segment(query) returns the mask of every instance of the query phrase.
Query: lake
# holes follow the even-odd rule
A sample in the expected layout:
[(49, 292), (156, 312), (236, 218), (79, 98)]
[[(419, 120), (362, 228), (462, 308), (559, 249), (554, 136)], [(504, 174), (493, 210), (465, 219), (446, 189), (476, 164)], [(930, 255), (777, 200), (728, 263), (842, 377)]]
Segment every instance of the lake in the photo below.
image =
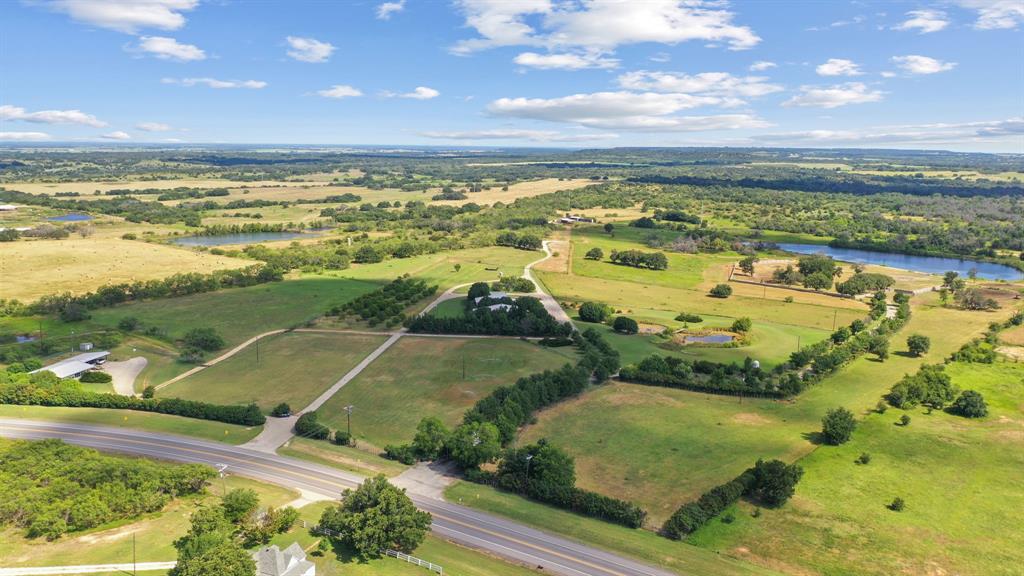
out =
[(713, 344), (724, 344), (733, 342), (735, 338), (732, 334), (710, 334), (708, 335), (703, 335), (699, 336), (695, 335), (687, 335), (685, 338), (685, 343), (690, 344), (690, 343)]
[(305, 237), (311, 237), (316, 235), (299, 232), (258, 232), (254, 233), (244, 233), (210, 236), (190, 236), (173, 239), (173, 243), (185, 246), (214, 246), (238, 244), (251, 244), (263, 242), (290, 240)]
[(52, 221), (65, 222), (70, 222), (87, 221), (94, 218), (90, 215), (78, 213), (70, 213), (65, 215), (53, 217), (49, 217), (48, 220)]
[(1014, 281), (1024, 279), (1024, 273), (1009, 266), (972, 260), (931, 256), (921, 256), (846, 248), (837, 248), (824, 245), (780, 243), (779, 247), (784, 250), (800, 254), (809, 254), (822, 253), (844, 262), (878, 265), (924, 273), (941, 275), (948, 271), (955, 271), (965, 278), (972, 267), (976, 268), (978, 277), (991, 280), (1001, 280)]

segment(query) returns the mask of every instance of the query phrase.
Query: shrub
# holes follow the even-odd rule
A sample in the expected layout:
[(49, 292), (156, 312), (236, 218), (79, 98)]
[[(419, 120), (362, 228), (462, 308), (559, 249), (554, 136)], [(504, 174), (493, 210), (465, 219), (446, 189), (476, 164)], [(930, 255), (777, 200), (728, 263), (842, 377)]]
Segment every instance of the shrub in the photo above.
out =
[(118, 323), (118, 328), (122, 330), (127, 332), (131, 332), (137, 330), (141, 326), (141, 322), (136, 317), (132, 316), (128, 316), (121, 319)]
[(900, 497), (896, 497), (887, 507), (893, 511), (900, 512), (905, 509), (905, 501)]
[(412, 465), (416, 463), (417, 459), (413, 448), (409, 445), (386, 445), (382, 457), (389, 459), (394, 460), (406, 465)]
[(871, 460), (871, 455), (865, 452), (860, 455), (856, 461), (858, 464), (865, 465), (869, 464)]
[(598, 247), (594, 247), (587, 251), (585, 255), (585, 259), (594, 260), (599, 260), (603, 259), (604, 254), (602, 249)]
[(499, 291), (525, 293), (531, 293), (536, 291), (536, 285), (529, 279), (516, 276), (507, 276), (492, 284), (492, 288)]
[(795, 464), (789, 465), (777, 459), (769, 461), (758, 460), (753, 468), (754, 484), (749, 490), (750, 495), (758, 501), (772, 507), (778, 507), (785, 503), (795, 492), (795, 487), (803, 475), (803, 468)]
[(291, 415), (291, 409), (289, 404), (282, 402), (274, 407), (271, 412), (271, 415), (275, 417), (287, 417)]
[(856, 426), (853, 413), (846, 408), (840, 407), (828, 411), (822, 421), (822, 434), (824, 439), (828, 444), (835, 445), (843, 444), (849, 440)]
[(904, 414), (900, 417), (899, 422), (901, 426), (907, 426), (911, 423), (911, 418), (908, 414)]
[(690, 323), (698, 323), (703, 322), (703, 318), (696, 314), (681, 312), (675, 318), (676, 321)]
[(596, 323), (601, 323), (605, 321), (609, 314), (609, 308), (603, 304), (595, 302), (584, 302), (579, 309), (579, 316), (582, 321)]
[(149, 399), (154, 398), (156, 390), (153, 385), (147, 385), (144, 389), (142, 395), (143, 399)]
[(335, 432), (332, 438), (332, 442), (337, 445), (342, 446), (354, 446), (354, 440), (351, 434), (346, 431), (340, 431), (335, 431)]
[(474, 300), (477, 298), (486, 297), (490, 295), (490, 288), (486, 282), (477, 282), (472, 284), (468, 292), (467, 297), (470, 300)]
[(193, 348), (204, 351), (215, 351), (225, 347), (225, 340), (212, 328), (195, 328), (188, 331), (183, 338), (184, 345), (189, 348)]
[(97, 371), (88, 371), (81, 376), (80, 381), (84, 383), (108, 383), (112, 382), (112, 377), (109, 373)]
[(634, 334), (638, 333), (639, 329), (638, 323), (634, 320), (628, 317), (620, 316), (613, 321), (613, 331), (624, 334)]
[(727, 284), (722, 283), (715, 286), (709, 291), (709, 294), (714, 297), (721, 298), (727, 298), (731, 295), (733, 291), (731, 286)]
[(977, 418), (986, 416), (988, 412), (986, 402), (981, 394), (973, 390), (964, 390), (954, 402), (950, 409), (955, 414), (970, 418)]
[(325, 440), (329, 438), (331, 431), (327, 426), (318, 422), (317, 412), (313, 411), (302, 414), (296, 422), (295, 427), (296, 435), (307, 438), (321, 440)]
[(745, 317), (739, 318), (731, 325), (730, 330), (734, 332), (742, 333), (746, 333), (750, 331), (752, 327), (752, 319)]

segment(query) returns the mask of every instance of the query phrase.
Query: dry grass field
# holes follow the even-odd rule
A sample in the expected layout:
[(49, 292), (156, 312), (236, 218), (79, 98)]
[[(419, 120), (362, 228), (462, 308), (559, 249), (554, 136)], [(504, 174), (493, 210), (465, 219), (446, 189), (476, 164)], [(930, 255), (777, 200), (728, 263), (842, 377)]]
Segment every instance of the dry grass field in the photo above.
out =
[(181, 272), (204, 272), (243, 267), (252, 263), (246, 260), (216, 256), (163, 245), (109, 238), (88, 238), (72, 237), (64, 240), (23, 241), (5, 244), (0, 262), (0, 293), (3, 297), (31, 301), (43, 295), (65, 292), (84, 293), (105, 284), (162, 278)]
[[(913, 290), (941, 285), (943, 280), (940, 276), (907, 270), (875, 265), (864, 265), (865, 272), (883, 274), (891, 277), (896, 281), (895, 288)], [(797, 266), (797, 258), (788, 259), (782, 258), (780, 259), (764, 259), (756, 265), (753, 280), (769, 282), (775, 270), (781, 269), (789, 265)], [(842, 282), (848, 279), (854, 272), (851, 265), (843, 263), (844, 273), (836, 282)], [(736, 277), (742, 279), (751, 279), (750, 277), (737, 270)]]
[[(129, 189), (135, 190), (150, 189), (168, 190), (180, 187), (197, 188), (231, 188), (242, 187), (255, 188), (271, 186), (296, 186), (300, 183), (284, 181), (236, 181), (213, 178), (185, 178), (181, 179), (156, 180), (150, 181), (126, 180), (122, 181), (116, 180), (72, 182), (17, 182), (4, 184), (4, 188), (28, 193), (53, 195), (59, 192), (77, 192), (87, 199), (93, 197), (96, 190), (106, 193), (110, 190)], [(301, 185), (322, 186), (326, 183), (305, 182)], [(104, 196), (94, 196), (98, 199)]]
[(507, 191), (503, 191), (501, 185), (496, 185), (490, 189), (468, 194), (468, 198), (464, 200), (444, 201), (438, 201), (433, 203), (445, 205), (459, 205), (471, 202), (483, 205), (489, 205), (498, 202), (509, 203), (520, 198), (527, 198), (559, 191), (576, 189), (596, 183), (587, 179), (576, 179), (560, 180), (556, 178), (548, 178), (539, 180), (522, 182), (511, 185)]

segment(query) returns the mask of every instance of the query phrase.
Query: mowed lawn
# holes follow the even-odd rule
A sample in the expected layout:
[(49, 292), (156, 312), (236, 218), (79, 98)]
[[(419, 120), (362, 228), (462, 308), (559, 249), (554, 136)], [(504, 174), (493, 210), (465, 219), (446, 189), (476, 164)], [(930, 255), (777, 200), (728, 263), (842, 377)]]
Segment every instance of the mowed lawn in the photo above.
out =
[(349, 269), (332, 273), (332, 276), (377, 282), (387, 282), (405, 274), (439, 286), (440, 291), (456, 285), (478, 281), (497, 281), (500, 272), (505, 275), (521, 276), (526, 264), (545, 257), (542, 251), (519, 250), (505, 247), (486, 247), (436, 253), (401, 259), (390, 259), (376, 264), (354, 265)]
[(68, 292), (80, 294), (94, 290), (103, 285), (163, 278), (178, 273), (196, 272), (207, 273), (219, 270), (239, 268), (252, 265), (253, 261), (202, 253), (160, 244), (122, 240), (118, 238), (74, 237), (62, 240), (20, 241), (5, 243), (0, 261), (0, 290), (5, 298), (29, 302), (46, 295)]
[(229, 358), (211, 366), (158, 391), (158, 397), (177, 397), (220, 404), (244, 404), (255, 403), (268, 412), (279, 403), (286, 402), (296, 411), (301, 410), (361, 361), (385, 340), (385, 336), (377, 336), (321, 332), (290, 332), (262, 338)]
[[(1024, 365), (1002, 362), (991, 365), (955, 363), (946, 369), (958, 387), (980, 391), (989, 405), (989, 416), (974, 420), (936, 411), (930, 414), (920, 408), (909, 411), (912, 421), (906, 428), (895, 424), (904, 411), (893, 409), (866, 417), (849, 443), (839, 447), (822, 446), (800, 462), (806, 473), (793, 499), (783, 509), (764, 512), (758, 519), (750, 516), (751, 506), (741, 503), (732, 524), (714, 522), (690, 538), (693, 543), (733, 556), (798, 573), (1017, 575), (1024, 566), (1024, 535), (1019, 514), (1024, 507), (1024, 402)], [(905, 499), (906, 509), (898, 513), (885, 508), (897, 496)], [(872, 456), (869, 465), (856, 465), (854, 460), (865, 451)]]
[(347, 416), (342, 407), (353, 404), (352, 431), (358, 440), (379, 447), (411, 441), (418, 423), (424, 416), (436, 416), (452, 427), (460, 423), (464, 411), (499, 386), (512, 384), (520, 377), (560, 367), (566, 363), (576, 361), (571, 349), (553, 350), (520, 340), (503, 338), (454, 338), (404, 336), (327, 402), (319, 411), (322, 420), (335, 428), (345, 429)]
[(304, 277), (242, 288), (230, 289), (182, 297), (134, 303), (94, 311), (91, 322), (114, 328), (124, 317), (137, 317), (145, 327), (156, 326), (167, 332), (171, 338), (181, 338), (188, 330), (198, 327), (213, 327), (225, 340), (229, 348), (253, 336), (270, 330), (300, 326), (327, 311), (331, 306), (349, 301), (378, 287), (376, 282), (325, 277)]
[[(632, 500), (650, 512), (650, 527), (658, 527), (679, 505), (693, 499), (711, 487), (731, 479), (760, 458), (780, 458), (792, 462), (815, 449), (811, 439), (820, 428), (820, 419), (828, 409), (843, 405), (859, 414), (871, 407), (905, 373), (914, 372), (922, 362), (938, 362), (987, 327), (988, 323), (1009, 316), (1008, 309), (995, 313), (972, 313), (932, 306), (934, 295), (916, 305), (911, 321), (892, 341), (893, 355), (884, 363), (864, 356), (792, 401), (749, 399), (622, 383), (605, 385), (541, 413), (537, 423), (523, 431), (522, 442), (546, 437), (576, 457), (578, 484), (582, 487)], [(904, 355), (907, 334), (922, 333), (932, 338), (932, 350), (924, 359)]]

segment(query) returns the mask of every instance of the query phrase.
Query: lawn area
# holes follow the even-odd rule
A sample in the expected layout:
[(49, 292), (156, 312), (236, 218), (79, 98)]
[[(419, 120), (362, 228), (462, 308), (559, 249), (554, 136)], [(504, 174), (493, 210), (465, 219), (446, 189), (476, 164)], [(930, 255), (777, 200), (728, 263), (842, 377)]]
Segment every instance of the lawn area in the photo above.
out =
[(108, 360), (121, 361), (140, 356), (146, 358), (147, 362), (146, 366), (136, 378), (134, 385), (135, 393), (140, 393), (149, 385), (156, 385), (168, 380), (190, 369), (194, 366), (179, 361), (179, 351), (169, 344), (149, 337), (134, 335), (124, 340), (119, 346), (111, 350), (111, 356)]
[[(576, 457), (578, 486), (634, 501), (648, 511), (651, 527), (659, 526), (681, 503), (694, 499), (706, 490), (735, 476), (761, 458), (779, 458), (793, 462), (815, 449), (810, 436), (820, 429), (820, 419), (828, 409), (841, 405), (859, 413), (871, 407), (903, 374), (914, 372), (923, 361), (937, 362), (986, 328), (988, 323), (1010, 315), (1007, 309), (994, 314), (965, 312), (933, 306), (933, 295), (918, 302), (910, 322), (892, 341), (894, 353), (884, 364), (864, 356), (791, 401), (748, 399), (623, 383), (605, 385), (540, 413), (537, 424), (527, 427), (522, 436), (524, 443), (546, 437)], [(932, 351), (923, 359), (904, 355), (906, 336), (915, 332), (932, 338)]]
[(177, 397), (219, 404), (248, 404), (254, 402), (267, 413), (280, 402), (287, 402), (295, 412), (305, 407), (381, 344), (386, 337), (324, 332), (290, 332), (266, 337), (248, 346), (233, 356), (172, 384), (158, 391), (159, 397)]
[(274, 329), (298, 326), (324, 313), (333, 305), (343, 303), (377, 288), (377, 282), (313, 276), (292, 279), (242, 288), (230, 289), (182, 297), (132, 303), (94, 311), (91, 323), (114, 328), (122, 318), (132, 316), (138, 318), (144, 326), (156, 326), (164, 330), (173, 338), (180, 338), (192, 327), (212, 327), (225, 339), (228, 349), (255, 335)]
[[(784, 508), (752, 518), (749, 504), (741, 503), (732, 524), (713, 522), (690, 538), (695, 544), (762, 564), (798, 573), (853, 574), (930, 574), (1001, 575), (1020, 574), (1024, 561), (1024, 531), (1020, 530), (1019, 512), (1024, 508), (1024, 492), (1020, 490), (1024, 459), (1024, 365), (1000, 362), (993, 365), (955, 363), (946, 369), (959, 387), (981, 391), (989, 405), (989, 416), (974, 421), (942, 412), (911, 411), (912, 423), (906, 427), (894, 425), (903, 411), (894, 409), (866, 416), (849, 443), (839, 447), (822, 446), (800, 462), (806, 473), (793, 499)], [(885, 507), (896, 496), (906, 499), (906, 509), (898, 514)], [(853, 462), (864, 451), (872, 456), (868, 466)]]
[(195, 437), (224, 442), (230, 444), (242, 444), (257, 436), (263, 427), (250, 427), (162, 414), (127, 410), (88, 408), (0, 405), (0, 417), (33, 419), (54, 422), (70, 422), (101, 425), (122, 428), (137, 429)]
[(163, 278), (178, 273), (195, 272), (208, 273), (217, 270), (240, 268), (254, 263), (252, 261), (197, 252), (160, 244), (122, 240), (118, 238), (73, 237), (61, 240), (18, 241), (4, 244), (4, 257), (0, 260), (3, 297), (17, 299), (28, 302), (45, 295), (67, 292), (79, 294), (93, 290), (103, 285)]
[(287, 489), (231, 475), (222, 480), (215, 479), (205, 494), (173, 500), (163, 511), (147, 515), (136, 521), (96, 529), (64, 537), (51, 543), (42, 538), (31, 540), (25, 539), (20, 531), (13, 529), (0, 530), (0, 554), (4, 567), (18, 567), (64, 565), (120, 563), (132, 563), (132, 542), (134, 537), (138, 562), (174, 561), (177, 554), (172, 544), (175, 539), (188, 531), (190, 515), (199, 507), (218, 504), (224, 489), (245, 488), (255, 490), (260, 496), (261, 505), (282, 506), (298, 497), (297, 493)]
[(424, 416), (437, 416), (449, 425), (458, 425), (465, 410), (498, 386), (512, 384), (520, 377), (559, 367), (575, 358), (570, 349), (554, 350), (516, 339), (498, 338), (449, 338), (404, 336), (327, 402), (319, 411), (322, 421), (335, 428), (345, 429), (347, 417), (342, 407), (353, 404), (352, 430), (358, 441), (377, 447), (411, 441), (417, 424)]
[[(529, 251), (503, 247), (487, 247), (437, 253), (402, 259), (391, 259), (375, 264), (355, 264), (349, 269), (330, 273), (334, 276), (376, 282), (388, 282), (404, 274), (422, 279), (429, 284), (437, 284), (442, 291), (455, 285), (477, 281), (488, 281), (497, 280), (499, 271), (507, 275), (521, 276), (526, 264), (541, 258), (545, 255), (539, 251)], [(458, 271), (454, 270), (456, 265), (460, 267)]]
[(533, 527), (562, 535), (649, 563), (681, 574), (727, 576), (775, 574), (771, 571), (748, 563), (737, 561), (688, 544), (669, 540), (646, 530), (631, 529), (557, 509), (511, 494), (499, 491), (491, 487), (459, 481), (445, 491), (445, 499), (492, 513), (505, 516)]
[(309, 461), (353, 472), (365, 476), (374, 476), (378, 474), (383, 474), (389, 477), (395, 476), (405, 471), (409, 467), (396, 461), (387, 459), (355, 447), (341, 446), (329, 442), (298, 437), (294, 437), (277, 450), (278, 454)]

